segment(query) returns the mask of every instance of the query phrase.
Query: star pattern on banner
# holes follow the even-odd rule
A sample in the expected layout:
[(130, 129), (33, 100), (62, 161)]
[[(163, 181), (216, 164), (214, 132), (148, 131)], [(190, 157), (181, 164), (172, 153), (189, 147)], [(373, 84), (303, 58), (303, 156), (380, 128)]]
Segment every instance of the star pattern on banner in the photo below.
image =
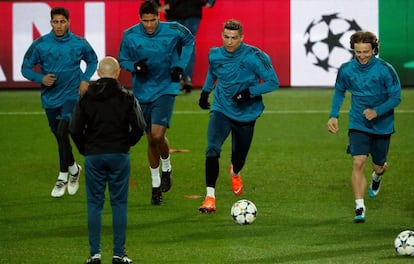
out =
[[(349, 19), (339, 16), (339, 13), (334, 13), (330, 14), (323, 15), (318, 19), (312, 20), (305, 30), (304, 34), (307, 38), (304, 44), (305, 52), (306, 56), (313, 55), (316, 61), (312, 64), (319, 67), (328, 72), (331, 69), (337, 69), (338, 67), (330, 64), (329, 60), (332, 53), (335, 48), (343, 49), (353, 54), (341, 41), (344, 35), (349, 33), (361, 30), (361, 28), (358, 24), (355, 19)], [(327, 30), (326, 32), (319, 32), (317, 33), (324, 36), (322, 39), (312, 40), (311, 35), (313, 31), (317, 26), (321, 25), (321, 23), (326, 26)], [(315, 53), (314, 48), (315, 44), (320, 43), (326, 44), (328, 56), (326, 57), (322, 57)], [(333, 21), (339, 21), (343, 23), (348, 27), (343, 30), (339, 31), (334, 29)]]

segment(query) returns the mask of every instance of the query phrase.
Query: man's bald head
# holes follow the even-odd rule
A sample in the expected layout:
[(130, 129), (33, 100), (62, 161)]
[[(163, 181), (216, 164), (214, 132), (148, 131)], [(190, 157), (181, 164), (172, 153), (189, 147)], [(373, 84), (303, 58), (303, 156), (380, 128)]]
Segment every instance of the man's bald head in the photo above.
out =
[(102, 59), (99, 63), (97, 72), (98, 72), (99, 77), (104, 78), (112, 78), (117, 79), (119, 75), (120, 71), (120, 67), (118, 62), (114, 57), (108, 56)]

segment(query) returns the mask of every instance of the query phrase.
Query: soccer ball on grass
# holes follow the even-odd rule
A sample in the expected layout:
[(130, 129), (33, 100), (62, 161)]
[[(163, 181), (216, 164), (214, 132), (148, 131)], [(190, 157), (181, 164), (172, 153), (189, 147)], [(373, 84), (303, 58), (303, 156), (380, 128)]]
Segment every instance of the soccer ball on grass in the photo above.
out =
[(235, 223), (242, 225), (252, 224), (256, 219), (257, 215), (257, 209), (254, 203), (248, 200), (244, 199), (238, 201), (234, 203), (231, 209), (231, 215)]
[(395, 249), (397, 254), (403, 256), (414, 256), (414, 232), (410, 230), (405, 230), (398, 234), (399, 235), (395, 238), (394, 243)]

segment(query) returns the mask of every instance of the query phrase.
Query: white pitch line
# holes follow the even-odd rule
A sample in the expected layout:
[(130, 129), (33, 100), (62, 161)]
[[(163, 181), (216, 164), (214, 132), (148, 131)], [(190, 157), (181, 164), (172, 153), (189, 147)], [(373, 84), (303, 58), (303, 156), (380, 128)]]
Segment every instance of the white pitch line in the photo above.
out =
[[(323, 110), (274, 110), (265, 110), (264, 113), (267, 114), (323, 114), (327, 113), (328, 115), (330, 112), (331, 111)], [(395, 110), (395, 113), (414, 113), (414, 110)], [(347, 113), (350, 111), (348, 110), (343, 110), (339, 112), (342, 113)]]

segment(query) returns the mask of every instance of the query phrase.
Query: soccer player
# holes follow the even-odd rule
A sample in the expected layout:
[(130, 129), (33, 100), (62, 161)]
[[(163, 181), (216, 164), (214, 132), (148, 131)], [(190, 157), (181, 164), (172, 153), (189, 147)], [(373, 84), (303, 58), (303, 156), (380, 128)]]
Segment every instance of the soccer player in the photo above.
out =
[[(55, 7), (50, 11), (52, 31), (34, 41), (25, 54), (21, 70), (23, 76), (29, 80), (41, 84), (41, 98), (42, 106), (45, 110), (49, 126), (57, 141), (58, 147), (60, 170), (57, 181), (51, 193), (51, 197), (61, 197), (65, 194), (69, 173), (70, 172), (68, 191), (69, 195), (74, 195), (77, 191), (79, 187), (79, 176), (82, 168), (75, 162), (69, 138), (69, 124), (72, 114), (72, 112), (80, 94), (84, 93), (87, 89), (89, 81), (96, 69), (98, 61), (95, 51), (85, 39), (74, 34), (69, 30), (70, 24), (69, 11), (63, 7)], [(81, 61), (86, 61), (86, 67), (85, 72), (82, 72), (80, 65)], [(40, 72), (34, 69), (38, 64), (40, 67)]]
[[(194, 47), (194, 37), (187, 28), (176, 22), (159, 22), (158, 6), (152, 1), (144, 1), (141, 5), (139, 10), (140, 22), (124, 31), (119, 53), (119, 60), (121, 67), (132, 73), (132, 80), (133, 92), (140, 102), (147, 125), (146, 131), (148, 142), (148, 156), (152, 181), (152, 191), (151, 204), (156, 205), (162, 204), (162, 192), (167, 192), (171, 188), (172, 180), (172, 170), (169, 151), (169, 143), (166, 137), (166, 131), (170, 124), (176, 95), (179, 94), (183, 71), (189, 63)], [(160, 179), (160, 158), (162, 174)]]
[(265, 108), (261, 95), (278, 89), (279, 82), (269, 56), (259, 49), (250, 45), (243, 43), (243, 35), (242, 24), (236, 20), (227, 20), (224, 25), (222, 32), (223, 47), (213, 47), (208, 55), (209, 68), (199, 101), (199, 106), (203, 109), (210, 109), (210, 104), (208, 100), (209, 93), (214, 89), (214, 97), (208, 127), (208, 141), (205, 164), (206, 197), (199, 209), (201, 213), (216, 212), (215, 199), (215, 192), (216, 182), (219, 175), (219, 159), (223, 143), (231, 131), (232, 139), (231, 164), (229, 170), (233, 193), (238, 196), (242, 194), (243, 185), (240, 173), (244, 165), (252, 141), (255, 123)]
[[(164, 5), (160, 5), (161, 0), (154, 0), (159, 6), (159, 11), (164, 12), (165, 16), (168, 21), (175, 21), (183, 25), (188, 28), (195, 37), (197, 32), (199, 28), (202, 17), (203, 7), (210, 8), (214, 6), (215, 0), (163, 0)], [(193, 70), (195, 62), (195, 49), (194, 51), (189, 64), (187, 68), (185, 69), (183, 74), (182, 89), (183, 90), (188, 93), (193, 89), (192, 80), (193, 74), (194, 74)]]
[(106, 183), (108, 186), (112, 210), (113, 236), (113, 264), (128, 263), (133, 263), (125, 254), (125, 248), (127, 217), (128, 192), (130, 169), (130, 162), (129, 149), (137, 143), (144, 133), (145, 123), (136, 98), (117, 81), (120, 71), (120, 66), (114, 57), (105, 57), (100, 61), (98, 69), (99, 80), (90, 86), (87, 91), (81, 98), (75, 108), (70, 128), (72, 137), (80, 153), (85, 156), (85, 177), (88, 214), (88, 228), (90, 251), (90, 256), (86, 263), (101, 264), (101, 249), (100, 245), (101, 237), (102, 213), (105, 200)]
[(382, 177), (387, 168), (387, 157), (391, 136), (394, 132), (394, 108), (398, 106), (401, 100), (401, 87), (399, 78), (393, 67), (382, 59), (375, 57), (378, 53), (378, 40), (374, 33), (368, 32), (356, 32), (350, 38), (350, 46), (354, 51), (355, 57), (341, 66), (338, 72), (332, 102), (332, 106), (327, 126), (328, 132), (337, 133), (339, 129), (338, 123), (339, 113), (347, 90), (351, 95), (351, 107), (349, 113), (349, 124), (348, 129), (349, 143), (347, 151), (353, 158), (353, 164), (351, 182), (356, 205), (354, 223), (364, 222), (366, 209), (364, 199), (367, 184), (364, 172), (368, 155), (371, 155), (373, 169), (371, 182), (368, 191), (370, 197), (376, 197), (379, 191)]

